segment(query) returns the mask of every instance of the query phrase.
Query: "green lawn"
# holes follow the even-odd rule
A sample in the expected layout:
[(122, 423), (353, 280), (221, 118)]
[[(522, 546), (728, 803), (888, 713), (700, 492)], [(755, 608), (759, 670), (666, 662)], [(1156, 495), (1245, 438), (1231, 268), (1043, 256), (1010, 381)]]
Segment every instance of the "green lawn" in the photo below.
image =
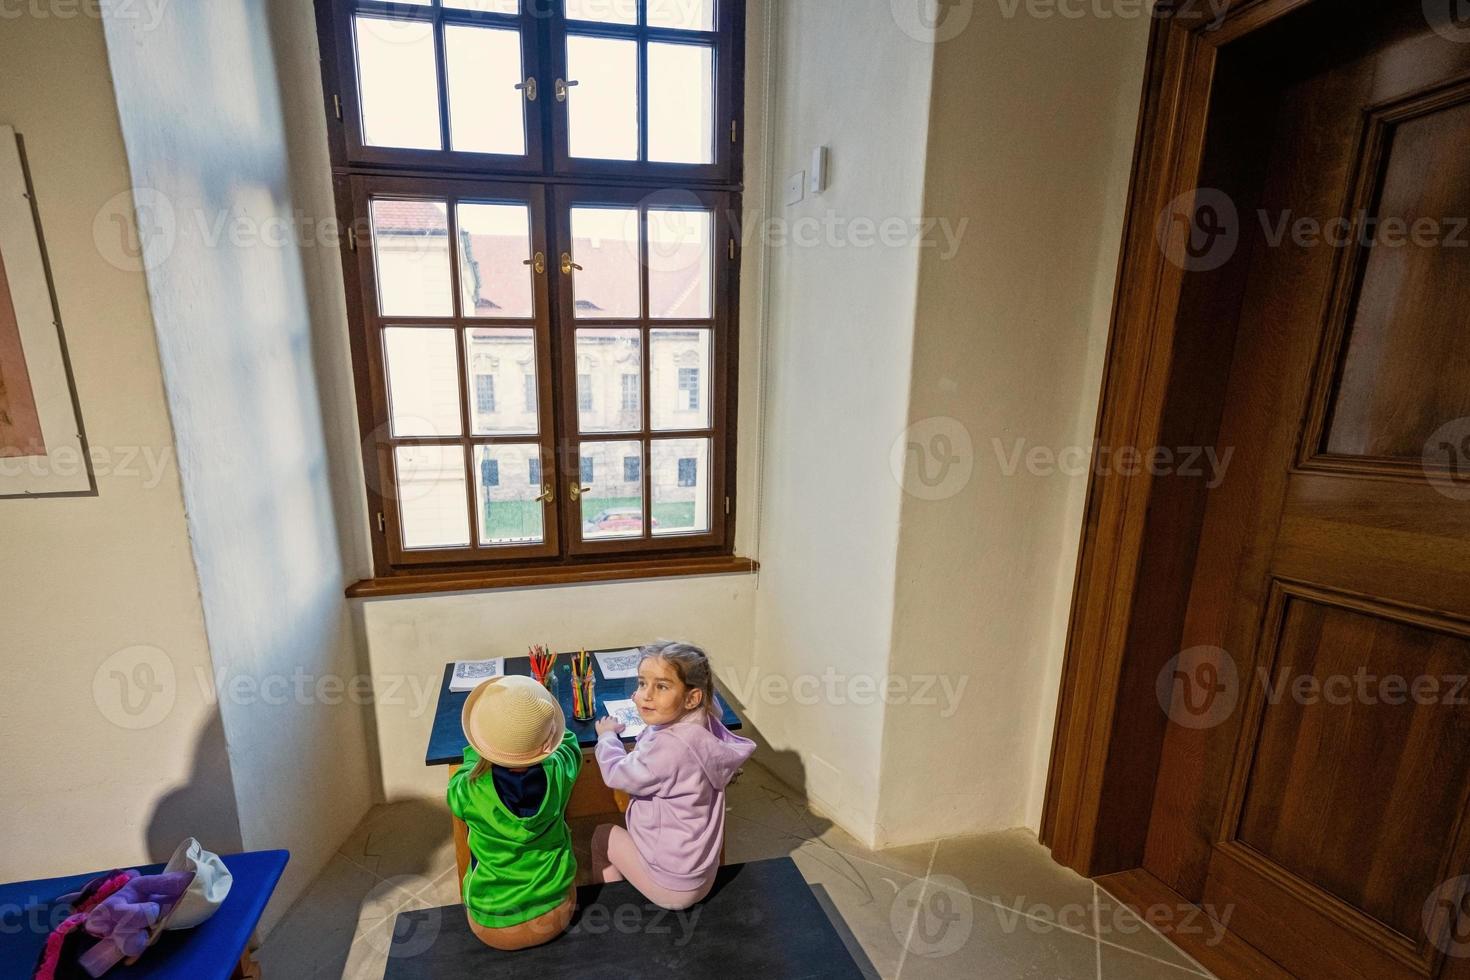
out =
[[(522, 501), (486, 502), (483, 525), (491, 539), (538, 538), (541, 533), (541, 505), (537, 500)], [(695, 505), (691, 502), (655, 504), (652, 509), (654, 519), (661, 528), (684, 528), (693, 525)], [(637, 509), (639, 505), (638, 497), (624, 498), (584, 498), (582, 514), (586, 520), (607, 509)]]

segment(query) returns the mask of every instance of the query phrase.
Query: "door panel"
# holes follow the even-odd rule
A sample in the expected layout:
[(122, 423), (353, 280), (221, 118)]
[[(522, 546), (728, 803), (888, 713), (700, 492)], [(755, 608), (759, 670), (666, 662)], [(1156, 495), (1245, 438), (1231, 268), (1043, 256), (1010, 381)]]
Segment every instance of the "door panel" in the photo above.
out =
[[(1143, 866), (1185, 897), (1232, 909), (1231, 931), (1302, 977), (1429, 977), (1445, 971), (1443, 921), (1424, 918), (1442, 882), (1469, 872), (1470, 708), (1462, 679), (1470, 672), (1470, 476), (1459, 442), (1470, 446), (1470, 244), (1459, 218), (1470, 214), (1470, 51), (1431, 30), (1417, 4), (1356, 3), (1302, 7), (1218, 56), (1276, 68), (1280, 80), (1270, 98), (1258, 103), (1256, 124), (1273, 127), (1257, 213), (1241, 213), (1239, 261), (1247, 270), (1217, 449), (1235, 453), (1223, 484), (1208, 500), (1180, 648), (1210, 647), (1234, 669), (1236, 706), (1211, 725), (1170, 724), (1165, 738)], [(1171, 718), (1189, 710), (1177, 688)]]

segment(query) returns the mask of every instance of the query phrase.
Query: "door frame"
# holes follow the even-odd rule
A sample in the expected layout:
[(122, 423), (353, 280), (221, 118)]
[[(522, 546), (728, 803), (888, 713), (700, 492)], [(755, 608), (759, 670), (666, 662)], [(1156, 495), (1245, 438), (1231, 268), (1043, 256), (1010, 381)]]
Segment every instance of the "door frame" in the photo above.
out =
[[(1089, 483), (1040, 835), (1056, 861), (1090, 878), (1141, 868), (1167, 720), (1156, 695), (1156, 679), (1178, 647), (1207, 491), (1204, 481), (1095, 468)], [(1094, 445), (1116, 447), (1212, 445), (1223, 403), (1230, 349), (1206, 335), (1223, 320), (1188, 310), (1186, 288), (1212, 272), (1187, 272), (1167, 256), (1157, 230), (1170, 213), (1193, 215), (1196, 188), (1204, 185), (1207, 135), (1219, 50), (1315, 0), (1230, 0), (1222, 20), (1202, 4), (1182, 4), (1174, 17), (1156, 15), (1150, 38)]]

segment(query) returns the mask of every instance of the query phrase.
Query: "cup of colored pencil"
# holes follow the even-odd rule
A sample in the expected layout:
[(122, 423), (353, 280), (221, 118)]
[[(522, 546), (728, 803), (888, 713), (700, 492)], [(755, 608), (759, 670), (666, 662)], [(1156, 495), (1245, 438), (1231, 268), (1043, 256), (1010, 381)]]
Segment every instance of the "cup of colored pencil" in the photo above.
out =
[(595, 715), (595, 679), (591, 656), (584, 649), (572, 656), (571, 671), (573, 691), (573, 717), (579, 721), (591, 721)]
[(530, 664), (533, 677), (555, 695), (556, 692), (556, 679), (555, 666), (558, 655), (545, 645), (533, 645), (529, 651)]

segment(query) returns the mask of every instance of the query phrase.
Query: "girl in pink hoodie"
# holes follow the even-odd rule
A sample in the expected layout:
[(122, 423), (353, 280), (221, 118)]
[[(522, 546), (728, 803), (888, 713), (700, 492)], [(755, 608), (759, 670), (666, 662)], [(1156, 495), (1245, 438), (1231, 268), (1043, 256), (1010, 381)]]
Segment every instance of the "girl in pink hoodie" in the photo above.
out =
[(606, 786), (630, 795), (625, 827), (600, 825), (593, 834), (592, 851), (594, 881), (628, 880), (649, 900), (667, 909), (685, 909), (706, 897), (714, 881), (723, 840), (726, 785), (755, 749), (753, 741), (733, 734), (721, 723), (708, 655), (690, 644), (662, 642), (643, 648), (634, 700), (647, 727), (638, 737), (631, 753), (625, 750), (619, 736), (624, 726), (610, 717), (598, 720), (596, 756)]

